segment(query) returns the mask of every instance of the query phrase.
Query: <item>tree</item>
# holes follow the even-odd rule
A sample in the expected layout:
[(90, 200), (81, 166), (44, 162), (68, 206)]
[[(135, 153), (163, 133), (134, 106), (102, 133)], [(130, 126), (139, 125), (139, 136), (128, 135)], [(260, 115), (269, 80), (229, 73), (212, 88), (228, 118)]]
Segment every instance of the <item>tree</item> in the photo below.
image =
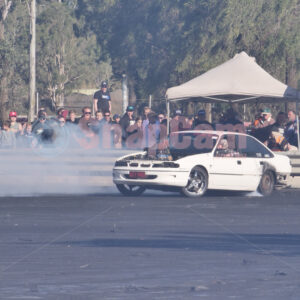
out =
[(111, 70), (109, 60), (105, 62), (100, 59), (100, 55), (101, 49), (97, 43), (95, 36), (89, 34), (84, 37), (75, 34), (74, 28), (80, 31), (80, 23), (75, 17), (72, 9), (65, 3), (59, 3), (53, 2), (47, 5), (47, 9), (43, 9), (40, 14), (37, 21), (38, 49), (38, 65), (37, 69), (39, 81), (39, 89), (44, 91), (44, 96), (48, 95), (57, 106), (64, 106), (64, 95), (76, 86), (77, 88), (82, 84), (88, 85), (92, 82), (98, 81), (97, 77), (103, 75), (99, 69), (101, 64), (106, 66), (105, 75), (108, 80), (111, 75)]
[(143, 0), (138, 1), (124, 0), (78, 0), (77, 16), (85, 18), (85, 27), (95, 32), (99, 42), (104, 48), (104, 53), (108, 53), (111, 57), (115, 75), (125, 70), (130, 79), (138, 98), (146, 98), (149, 93), (157, 96), (162, 95), (167, 87), (179, 84), (200, 74), (232, 57), (238, 52), (245, 51), (249, 54), (256, 57), (258, 62), (272, 74), (279, 79), (288, 83), (293, 87), (297, 87), (300, 76), (297, 66), (299, 62), (299, 27), (299, 16), (300, 4), (298, 0), (255, 0), (251, 1), (243, 0), (176, 0), (172, 1), (160, 0), (151, 1)]
[(3, 121), (7, 115), (7, 106), (8, 98), (7, 83), (8, 71), (7, 64), (9, 63), (11, 55), (7, 41), (5, 39), (5, 23), (13, 1), (1, 0), (0, 3), (0, 56), (1, 60), (0, 79), (0, 119)]

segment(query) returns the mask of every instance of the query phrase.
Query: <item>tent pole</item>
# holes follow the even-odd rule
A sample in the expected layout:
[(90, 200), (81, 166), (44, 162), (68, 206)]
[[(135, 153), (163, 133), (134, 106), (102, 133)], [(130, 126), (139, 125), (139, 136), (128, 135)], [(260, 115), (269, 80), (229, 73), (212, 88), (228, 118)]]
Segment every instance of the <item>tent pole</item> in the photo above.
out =
[(296, 105), (296, 115), (297, 129), (297, 133), (298, 149), (298, 153), (300, 150), (300, 140), (299, 125), (299, 103), (297, 100)]
[(170, 125), (169, 127), (170, 119), (170, 104), (168, 99), (166, 99), (166, 103), (167, 115), (167, 135), (169, 135), (170, 131), (169, 133), (169, 129)]
[(300, 143), (299, 128), (299, 122), (298, 109), (297, 112), (296, 120), (297, 124), (297, 133), (298, 147), (298, 153), (300, 150)]

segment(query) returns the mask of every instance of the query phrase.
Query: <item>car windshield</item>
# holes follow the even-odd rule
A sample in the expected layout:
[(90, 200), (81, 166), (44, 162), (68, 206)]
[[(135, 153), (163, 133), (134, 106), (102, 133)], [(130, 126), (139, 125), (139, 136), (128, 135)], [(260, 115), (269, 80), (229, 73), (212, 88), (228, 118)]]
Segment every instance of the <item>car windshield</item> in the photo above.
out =
[(177, 133), (172, 133), (169, 138), (169, 149), (172, 156), (174, 160), (190, 155), (197, 154), (209, 153), (213, 150), (219, 135), (202, 132), (203, 133), (183, 132)]

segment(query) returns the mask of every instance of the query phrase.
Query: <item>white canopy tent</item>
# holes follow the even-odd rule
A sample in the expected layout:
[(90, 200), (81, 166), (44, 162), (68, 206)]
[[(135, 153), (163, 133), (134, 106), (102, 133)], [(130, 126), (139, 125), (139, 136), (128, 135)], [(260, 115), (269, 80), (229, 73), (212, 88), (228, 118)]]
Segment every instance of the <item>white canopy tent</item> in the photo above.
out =
[[(220, 102), (232, 104), (237, 103), (263, 102), (288, 101), (297, 103), (297, 112), (300, 101), (300, 91), (286, 85), (273, 77), (257, 64), (255, 58), (250, 56), (245, 52), (241, 52), (226, 62), (187, 82), (180, 85), (168, 89), (166, 94), (168, 121), (170, 113), (170, 102), (186, 100), (190, 99), (205, 102)], [(297, 115), (297, 121), (299, 127), (299, 119)], [(298, 145), (300, 146), (298, 132)]]
[(246, 52), (241, 52), (233, 58), (222, 64), (191, 80), (183, 84), (168, 89), (166, 93), (166, 98), (167, 102), (185, 100), (191, 98), (200, 98), (199, 100), (205, 102), (245, 103), (249, 102), (258, 101), (264, 102), (273, 101), (277, 99), (283, 100), (300, 102), (300, 92), (286, 85), (273, 77), (269, 74), (257, 64), (254, 57), (249, 57)]

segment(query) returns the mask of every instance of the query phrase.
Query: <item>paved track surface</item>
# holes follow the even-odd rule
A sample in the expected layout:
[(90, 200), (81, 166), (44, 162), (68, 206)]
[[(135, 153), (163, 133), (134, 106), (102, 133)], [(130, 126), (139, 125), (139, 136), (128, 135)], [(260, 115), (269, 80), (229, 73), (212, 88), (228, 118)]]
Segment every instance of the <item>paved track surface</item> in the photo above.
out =
[(300, 299), (300, 191), (290, 190), (278, 192), (271, 198), (264, 198), (256, 196), (243, 196), (236, 194), (211, 193), (200, 200), (193, 200), (180, 197), (176, 194), (149, 193), (137, 198), (122, 197), (113, 189), (104, 194), (72, 196), (49, 196), (9, 198), (0, 198), (0, 299), (219, 299)]

